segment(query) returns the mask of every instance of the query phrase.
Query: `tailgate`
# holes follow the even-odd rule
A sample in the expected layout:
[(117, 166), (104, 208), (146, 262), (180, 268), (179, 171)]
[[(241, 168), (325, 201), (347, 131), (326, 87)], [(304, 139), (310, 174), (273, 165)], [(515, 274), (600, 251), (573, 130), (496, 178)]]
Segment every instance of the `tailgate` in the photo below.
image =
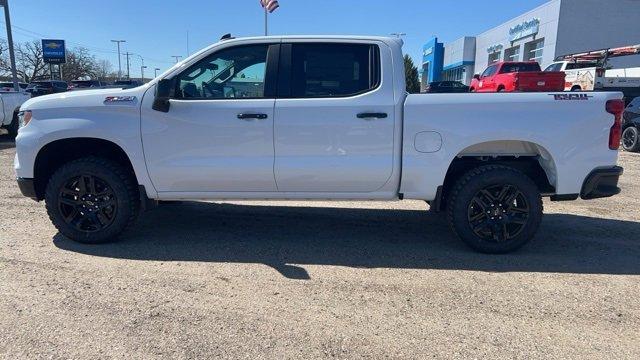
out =
[(521, 91), (563, 91), (565, 87), (565, 76), (564, 72), (523, 72), (516, 75), (518, 82), (518, 89)]

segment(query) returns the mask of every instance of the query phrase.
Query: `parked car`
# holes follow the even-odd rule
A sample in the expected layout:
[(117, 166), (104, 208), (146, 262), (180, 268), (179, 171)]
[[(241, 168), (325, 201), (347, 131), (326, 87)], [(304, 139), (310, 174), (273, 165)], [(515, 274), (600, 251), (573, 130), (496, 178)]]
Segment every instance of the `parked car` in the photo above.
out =
[(19, 92), (11, 91), (9, 92), (4, 92), (0, 93), (0, 108), (2, 111), (0, 114), (0, 128), (5, 128), (8, 132), (10, 137), (15, 138), (19, 128), (19, 119), (18, 117), (20, 106), (31, 97), (27, 92)]
[[(623, 169), (617, 166), (623, 107), (622, 93), (592, 93), (588, 98), (554, 93), (533, 93), (431, 96), (423, 94), (407, 95), (401, 39), (381, 37), (283, 37), (227, 39), (184, 60), (162, 76), (141, 87), (78, 93), (73, 96), (55, 95), (30, 100), (22, 106), (22, 127), (17, 139), (15, 169), (22, 194), (36, 200), (45, 200), (48, 214), (61, 234), (80, 243), (102, 243), (118, 237), (137, 217), (140, 210), (153, 206), (157, 200), (274, 199), (340, 199), (384, 200), (415, 199), (429, 202), (433, 211), (445, 211), (453, 231), (472, 248), (486, 253), (505, 253), (519, 248), (533, 238), (542, 220), (542, 196), (558, 201), (607, 197), (619, 194), (618, 181)], [(253, 82), (252, 97), (238, 97), (233, 84), (250, 76)]]
[(94, 89), (98, 89), (104, 87), (106, 84), (98, 80), (72, 80), (68, 87), (68, 90)]
[[(15, 91), (14, 84), (13, 82), (0, 82), (0, 91)], [(27, 83), (19, 82), (18, 84), (21, 90), (22, 91), (26, 90), (26, 89), (28, 85)]]
[(438, 82), (433, 82), (428, 85), (426, 89), (426, 93), (464, 93), (469, 92), (469, 87), (458, 81), (440, 81)]
[(631, 152), (640, 152), (640, 97), (637, 97), (631, 101), (625, 110), (623, 117), (623, 121), (622, 128), (623, 126), (622, 144), (624, 149)]
[(26, 91), (32, 94), (30, 95), (33, 97), (63, 92), (66, 92), (68, 89), (68, 85), (65, 81), (53, 80), (42, 80), (40, 81), (35, 81), (28, 85)]
[(481, 75), (475, 75), (470, 87), (470, 92), (541, 92), (564, 91), (565, 83), (565, 74), (562, 72), (542, 72), (540, 66), (537, 62), (499, 62), (489, 66)]
[(134, 80), (130, 79), (128, 80), (119, 80), (115, 81), (113, 85), (114, 85), (115, 88), (120, 88), (125, 89), (137, 87), (142, 85), (142, 82), (138, 80)]

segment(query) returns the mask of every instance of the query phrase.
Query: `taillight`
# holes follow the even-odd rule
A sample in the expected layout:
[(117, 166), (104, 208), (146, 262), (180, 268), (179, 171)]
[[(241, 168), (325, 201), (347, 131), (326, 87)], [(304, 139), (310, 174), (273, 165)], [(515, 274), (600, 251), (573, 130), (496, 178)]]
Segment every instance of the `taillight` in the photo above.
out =
[(614, 115), (614, 123), (610, 129), (609, 144), (609, 148), (612, 150), (618, 150), (620, 145), (622, 130), (622, 117), (624, 110), (625, 104), (623, 100), (619, 99), (620, 100), (608, 100), (606, 103), (606, 111), (609, 113)]
[(597, 68), (596, 71), (596, 76), (599, 77), (603, 77), (605, 76), (605, 72), (606, 70), (602, 68)]

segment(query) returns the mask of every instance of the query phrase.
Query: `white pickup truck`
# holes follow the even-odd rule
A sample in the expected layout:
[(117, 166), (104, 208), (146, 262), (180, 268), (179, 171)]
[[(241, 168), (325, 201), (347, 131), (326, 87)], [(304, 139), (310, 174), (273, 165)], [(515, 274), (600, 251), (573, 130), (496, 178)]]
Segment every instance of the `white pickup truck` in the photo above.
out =
[(15, 138), (17, 134), (19, 127), (18, 113), (21, 105), (31, 97), (27, 92), (4, 91), (0, 91), (0, 128), (5, 128), (8, 132), (10, 137)]
[(146, 208), (160, 200), (283, 199), (387, 200), (418, 199), (427, 201), (433, 211), (446, 211), (453, 231), (472, 248), (486, 253), (504, 253), (518, 249), (534, 237), (543, 216), (542, 196), (556, 201), (608, 197), (619, 193), (618, 180), (623, 171), (617, 164), (623, 106), (620, 93), (543, 93), (406, 95), (401, 39), (377, 37), (334, 37), (287, 36), (221, 40), (178, 64), (147, 85), (125, 90), (109, 89), (50, 95), (30, 100), (22, 106), (15, 167), (21, 193), (36, 200), (45, 200), (50, 218), (63, 235), (80, 242), (99, 243), (115, 239)]

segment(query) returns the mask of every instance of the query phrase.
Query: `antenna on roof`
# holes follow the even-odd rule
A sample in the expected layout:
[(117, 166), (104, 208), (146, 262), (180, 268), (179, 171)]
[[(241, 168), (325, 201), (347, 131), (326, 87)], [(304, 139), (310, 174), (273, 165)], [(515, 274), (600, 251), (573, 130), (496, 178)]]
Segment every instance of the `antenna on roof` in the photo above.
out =
[(220, 40), (220, 41), (231, 40), (229, 39), (234, 39), (234, 38), (230, 33), (226, 33), (228, 34), (223, 35)]

